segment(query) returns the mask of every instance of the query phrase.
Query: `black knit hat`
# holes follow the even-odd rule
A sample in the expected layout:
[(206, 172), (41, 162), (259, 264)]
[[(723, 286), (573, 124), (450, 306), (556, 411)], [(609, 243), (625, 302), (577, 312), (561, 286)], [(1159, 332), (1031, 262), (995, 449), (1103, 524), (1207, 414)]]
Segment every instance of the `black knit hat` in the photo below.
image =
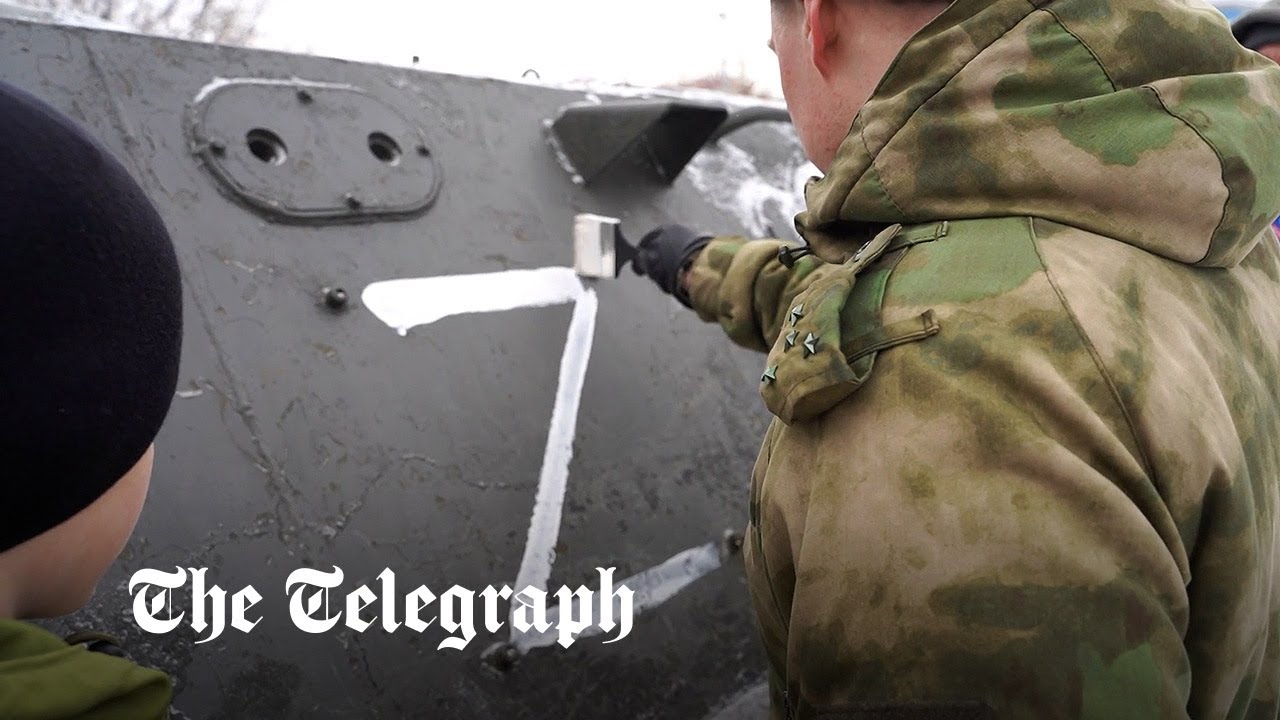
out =
[(74, 122), (27, 93), (0, 82), (0, 268), (4, 273), (4, 299), (0, 304), (0, 548), (1, 553), (63, 522), (94, 502), (139, 461), (158, 433), (176, 388), (182, 330), (181, 285), (174, 247), (156, 210), (125, 168)]
[(1232, 25), (1232, 31), (1238, 42), (1245, 47), (1256, 51), (1263, 47), (1272, 44), (1280, 43), (1280, 2), (1273, 0), (1240, 16)]

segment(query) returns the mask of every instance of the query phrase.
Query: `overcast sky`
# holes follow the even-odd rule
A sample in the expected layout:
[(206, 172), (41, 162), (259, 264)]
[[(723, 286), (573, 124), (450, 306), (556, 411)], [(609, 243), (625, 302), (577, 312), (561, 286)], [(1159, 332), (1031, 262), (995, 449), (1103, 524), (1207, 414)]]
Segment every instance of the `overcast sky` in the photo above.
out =
[(779, 94), (776, 63), (766, 45), (769, 32), (769, 0), (268, 0), (258, 25), (257, 46), (396, 65), (410, 65), (415, 54), (422, 69), (513, 79), (533, 69), (547, 82), (601, 81), (642, 85), (659, 85), (716, 73), (745, 74), (761, 88)]

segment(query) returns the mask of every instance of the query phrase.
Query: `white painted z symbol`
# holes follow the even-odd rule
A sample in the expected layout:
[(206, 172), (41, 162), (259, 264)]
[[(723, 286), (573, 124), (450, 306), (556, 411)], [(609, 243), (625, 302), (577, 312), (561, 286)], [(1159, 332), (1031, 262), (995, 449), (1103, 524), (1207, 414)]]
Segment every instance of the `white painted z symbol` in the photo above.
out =
[[(371, 284), (363, 291), (362, 302), (373, 314), (403, 336), (412, 328), (462, 314), (497, 312), (575, 303), (561, 364), (555, 399), (529, 530), (515, 588), (533, 587), (546, 592), (558, 539), (579, 406), (594, 337), (598, 301), (594, 289), (586, 287), (571, 268), (552, 267), (536, 269), (384, 281)], [(633, 590), (635, 614), (660, 604), (693, 582), (721, 566), (720, 542), (711, 542), (680, 553), (661, 564), (618, 583)], [(510, 643), (523, 653), (533, 648), (548, 646), (556, 642), (556, 631), (519, 633), (511, 623)], [(581, 632), (580, 638), (603, 632), (598, 625)], [(556, 608), (548, 613), (554, 625)]]

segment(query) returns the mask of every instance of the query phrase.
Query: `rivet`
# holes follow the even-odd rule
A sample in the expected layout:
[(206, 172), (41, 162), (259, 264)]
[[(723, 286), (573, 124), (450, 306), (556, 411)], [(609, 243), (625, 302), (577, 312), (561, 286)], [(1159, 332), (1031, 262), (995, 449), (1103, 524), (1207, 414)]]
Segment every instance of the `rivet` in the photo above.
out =
[(788, 348), (793, 347), (796, 343), (799, 334), (797, 330), (790, 330), (785, 337), (785, 343)]
[(734, 555), (740, 552), (743, 546), (743, 537), (737, 532), (731, 529), (723, 531), (722, 540), (722, 549), (725, 555)]
[(208, 146), (213, 155), (220, 157), (225, 155), (227, 147), (223, 141), (219, 140), (213, 140), (209, 142)]
[(358, 210), (364, 205), (354, 194), (348, 193), (344, 197), (344, 201), (349, 208), (353, 210)]
[(310, 104), (314, 98), (310, 91), (303, 89), (299, 89), (296, 94), (298, 100), (304, 104)]
[(778, 368), (777, 364), (766, 368), (761, 378), (761, 383), (771, 383), (776, 381), (776, 375)]
[(482, 653), (481, 659), (491, 667), (501, 673), (506, 673), (513, 669), (521, 657), (519, 650), (509, 642), (498, 642), (491, 646)]
[(349, 302), (349, 297), (346, 291), (341, 288), (335, 288), (327, 287), (322, 290), (325, 305), (331, 310), (338, 311), (345, 309)]

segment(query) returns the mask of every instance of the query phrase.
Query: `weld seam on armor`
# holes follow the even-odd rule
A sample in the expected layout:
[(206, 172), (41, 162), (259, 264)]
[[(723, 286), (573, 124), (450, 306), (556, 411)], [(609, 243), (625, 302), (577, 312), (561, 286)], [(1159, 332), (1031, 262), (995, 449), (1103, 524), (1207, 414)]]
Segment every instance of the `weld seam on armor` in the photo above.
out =
[(1220, 218), (1208, 240), (1204, 253), (1201, 258), (1192, 264), (1198, 266), (1207, 260), (1215, 245), (1215, 241), (1219, 236), (1227, 220), (1228, 212), (1232, 199), (1232, 187), (1226, 176), (1227, 164), (1223, 156), (1215, 145), (1202, 133), (1198, 127), (1172, 110), (1165, 101), (1158, 88), (1148, 83), (1139, 89), (1150, 90), (1166, 113), (1191, 129), (1214, 154), (1218, 161), (1222, 182), (1227, 191), (1227, 196), (1223, 204), (1222, 213)]
[(1125, 404), (1113, 377), (1071, 306), (1044, 258), (1034, 226), (1034, 218), (1028, 217), (1026, 222), (1033, 249), (1047, 280), (1076, 331), (1084, 347), (1091, 357), (1100, 376), (1106, 385), (1112, 398), (1125, 420), (1126, 427), (1142, 462), (1143, 470), (1149, 480), (1154, 480), (1155, 476), (1154, 467), (1142, 442), (1132, 415), (1127, 405)]

